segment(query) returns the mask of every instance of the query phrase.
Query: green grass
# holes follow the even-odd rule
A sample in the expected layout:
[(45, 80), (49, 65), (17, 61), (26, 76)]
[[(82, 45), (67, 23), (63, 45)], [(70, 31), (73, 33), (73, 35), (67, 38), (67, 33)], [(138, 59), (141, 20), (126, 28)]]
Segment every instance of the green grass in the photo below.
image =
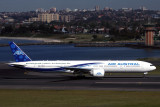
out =
[(159, 107), (160, 105), (160, 92), (144, 92), (138, 91), (140, 92), (129, 91), (131, 92), (125, 91), (89, 91), (91, 90), (84, 91), (76, 90), (78, 91), (68, 90), (64, 91), (52, 90), (0, 90), (0, 107)]

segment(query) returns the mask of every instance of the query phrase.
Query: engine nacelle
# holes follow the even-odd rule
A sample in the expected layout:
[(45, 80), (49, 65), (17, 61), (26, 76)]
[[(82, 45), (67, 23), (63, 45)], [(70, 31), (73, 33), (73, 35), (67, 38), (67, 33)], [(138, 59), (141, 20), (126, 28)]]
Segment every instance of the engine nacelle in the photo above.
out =
[(91, 70), (90, 74), (95, 77), (104, 77), (105, 73), (104, 69), (94, 69), (92, 70)]
[(74, 71), (72, 70), (67, 70), (64, 72), (70, 73), (74, 73)]

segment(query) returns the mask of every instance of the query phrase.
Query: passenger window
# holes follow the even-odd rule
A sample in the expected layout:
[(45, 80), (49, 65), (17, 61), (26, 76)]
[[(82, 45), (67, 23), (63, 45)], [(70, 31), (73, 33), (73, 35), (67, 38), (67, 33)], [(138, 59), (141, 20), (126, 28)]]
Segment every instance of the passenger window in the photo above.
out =
[(103, 67), (103, 65), (99, 65), (99, 67)]
[(96, 65), (92, 66), (95, 67), (99, 67)]

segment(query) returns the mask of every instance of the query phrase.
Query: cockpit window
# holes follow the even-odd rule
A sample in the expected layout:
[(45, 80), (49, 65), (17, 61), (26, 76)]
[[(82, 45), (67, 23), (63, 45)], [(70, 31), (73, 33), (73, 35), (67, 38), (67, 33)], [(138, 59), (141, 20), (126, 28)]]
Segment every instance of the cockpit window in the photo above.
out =
[(151, 64), (150, 66), (155, 66)]

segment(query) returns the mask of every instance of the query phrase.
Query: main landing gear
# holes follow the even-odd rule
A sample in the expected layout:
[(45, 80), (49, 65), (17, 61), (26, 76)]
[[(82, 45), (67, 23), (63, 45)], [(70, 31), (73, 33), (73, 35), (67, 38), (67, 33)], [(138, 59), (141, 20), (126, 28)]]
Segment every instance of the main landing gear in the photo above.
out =
[(78, 78), (85, 78), (85, 75), (82, 73), (74, 73), (74, 76)]

